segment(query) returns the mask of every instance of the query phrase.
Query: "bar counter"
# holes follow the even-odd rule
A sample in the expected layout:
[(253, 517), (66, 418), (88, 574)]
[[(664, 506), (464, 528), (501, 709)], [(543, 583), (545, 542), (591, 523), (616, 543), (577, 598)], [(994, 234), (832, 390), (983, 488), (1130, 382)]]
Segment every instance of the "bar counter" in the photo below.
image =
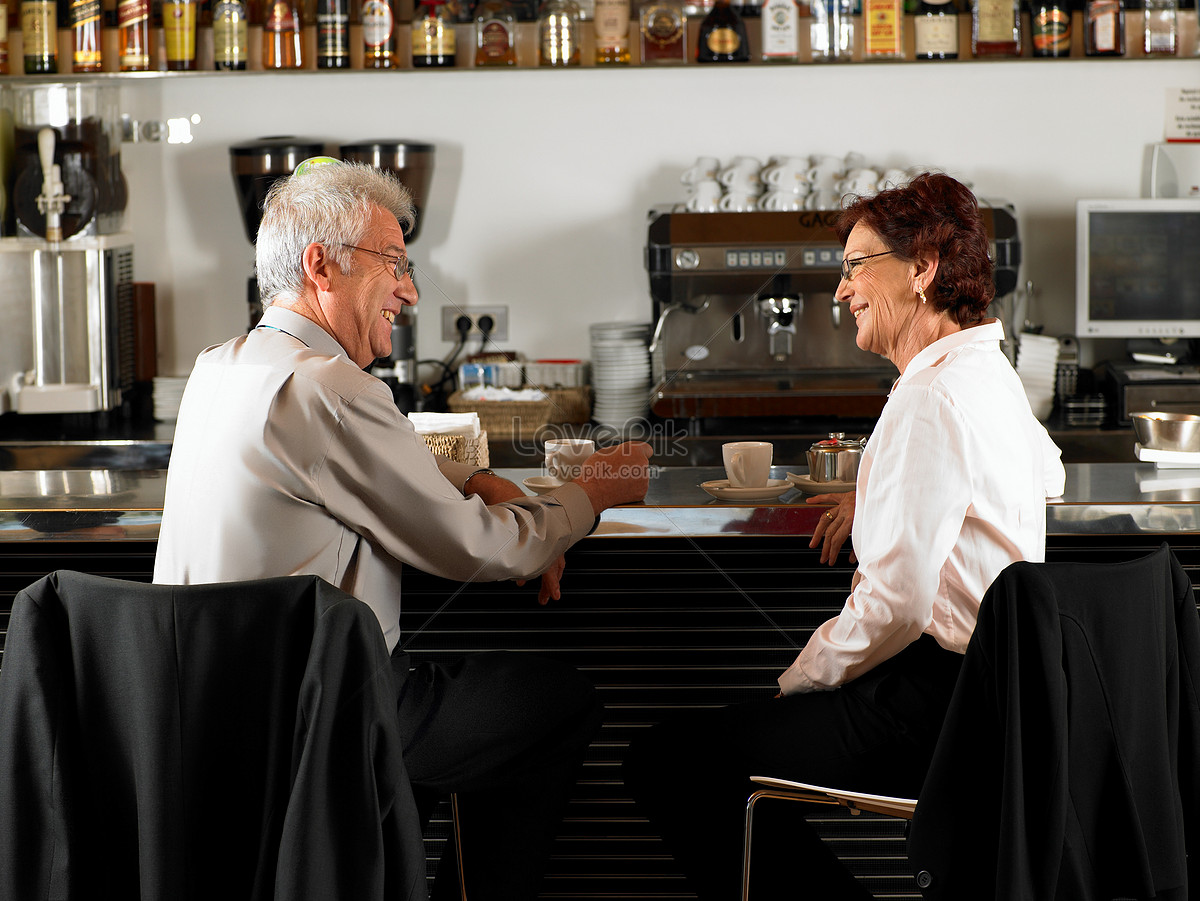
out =
[[(405, 649), (417, 659), (452, 661), (467, 653), (505, 649), (554, 657), (576, 667), (595, 684), (606, 713), (590, 749), (555, 846), (542, 901), (673, 901), (693, 897), (661, 843), (624, 790), (620, 766), (629, 742), (676, 709), (709, 707), (774, 696), (777, 678), (819, 625), (840, 610), (855, 569), (843, 552), (833, 566), (822, 564), (807, 540), (823, 508), (806, 504), (804, 494), (792, 488), (771, 502), (733, 503), (712, 499), (698, 485), (724, 477), (719, 467), (664, 467), (654, 472), (646, 503), (609, 509), (595, 532), (568, 551), (560, 601), (538, 606), (536, 585), (509, 582), (457, 584), (408, 567), (404, 575), (400, 623)], [(141, 468), (67, 467), (0, 469), (0, 642), (15, 593), (49, 572), (63, 568), (142, 583), (151, 579), (165, 484), (165, 469), (151, 465)], [(1111, 561), (1140, 556), (1167, 540), (1194, 582), (1200, 582), (1200, 471), (1168, 471), (1133, 462), (1067, 464), (1067, 495), (1048, 506), (1048, 561)], [(809, 820), (878, 897), (919, 901), (920, 895), (903, 859), (903, 822), (867, 814), (855, 818), (837, 807)], [(445, 841), (449, 819), (439, 814), (425, 840), (433, 856)], [(540, 472), (535, 469), (501, 469), (515, 483)], [(775, 466), (773, 477), (805, 472), (804, 466)]]
[[(0, 470), (0, 541), (152, 541), (156, 539), (165, 489), (165, 469), (62, 469), (58, 470)], [(1147, 463), (1068, 463), (1066, 495), (1047, 504), (1047, 531), (1050, 536), (1084, 535), (1173, 534), (1200, 532), (1200, 470), (1160, 470)], [(725, 475), (719, 467), (656, 467), (645, 503), (607, 510), (593, 537), (809, 536), (821, 511), (806, 502), (807, 494), (793, 487), (774, 500), (749, 502), (716, 500), (699, 487), (703, 482), (721, 479)], [(500, 469), (499, 473), (519, 484), (540, 472), (535, 469)], [(806, 466), (774, 466), (771, 477), (783, 480), (789, 472), (805, 474)]]

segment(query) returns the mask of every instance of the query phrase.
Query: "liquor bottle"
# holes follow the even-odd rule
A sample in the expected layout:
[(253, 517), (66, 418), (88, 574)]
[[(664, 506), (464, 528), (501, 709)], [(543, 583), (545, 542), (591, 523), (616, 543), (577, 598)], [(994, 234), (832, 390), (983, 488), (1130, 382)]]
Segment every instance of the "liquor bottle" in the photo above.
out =
[(854, 0), (811, 0), (810, 45), (814, 62), (843, 62), (851, 60), (854, 43)]
[[(8, 11), (9, 7), (7, 3), (0, 1), (0, 74), (9, 74), (9, 60)], [(0, 221), (3, 221), (3, 205), (0, 203)]]
[(1064, 58), (1070, 56), (1071, 32), (1071, 11), (1068, 0), (1031, 0), (1030, 23), (1032, 56), (1042, 58)]
[(150, 70), (149, 36), (150, 0), (118, 0), (117, 13), (119, 44), (119, 70), (126, 72)]
[(100, 0), (71, 0), (70, 9), (70, 20), (72, 35), (72, 68), (74, 72), (99, 72), (102, 66), (101, 49), (101, 7)]
[(196, 50), (197, 0), (163, 0), (163, 27), (167, 69), (173, 71), (195, 70), (197, 67)]
[(248, 53), (248, 12), (245, 0), (216, 0), (212, 8), (212, 28), (214, 59), (214, 67), (219, 70), (245, 70)]
[(540, 10), (538, 20), (538, 44), (539, 66), (558, 67), (580, 66), (580, 27), (579, 10), (574, 0), (546, 0)]
[(750, 61), (749, 44), (743, 18), (731, 8), (729, 0), (716, 0), (714, 6), (701, 22), (695, 57), (697, 63), (728, 62), (746, 62)]
[(443, 0), (423, 0), (413, 17), (411, 30), (412, 44), (412, 63), (414, 67), (454, 67), (456, 63), (456, 35), (452, 17), (447, 10)]
[(56, 0), (21, 0), (21, 26), (23, 42), (24, 70), (26, 75), (39, 74), (54, 74), (58, 73), (57, 58), (57, 9)]
[(303, 62), (301, 38), (302, 32), (302, 12), (300, 0), (266, 0), (262, 30), (262, 57), (264, 69), (303, 68)]
[(766, 0), (761, 9), (761, 23), (762, 57), (765, 62), (778, 63), (794, 63), (799, 61), (799, 10), (794, 0)]
[(903, 20), (902, 0), (863, 0), (863, 11), (862, 16), (865, 30), (863, 52), (866, 59), (891, 59), (903, 57)]
[(316, 7), (317, 31), (317, 55), (316, 64), (318, 69), (344, 69), (350, 67), (350, 54), (349, 50), (350, 28), (349, 0), (318, 0)]
[(516, 66), (516, 15), (512, 6), (507, 0), (484, 0), (475, 9), (475, 36), (476, 44), (475, 63), (476, 67), (509, 66)]
[(975, 57), (1019, 57), (1021, 53), (1021, 29), (1020, 0), (973, 0), (972, 13), (972, 50)]
[(676, 65), (686, 63), (685, 20), (682, 3), (678, 0), (648, 0), (639, 11), (639, 22), (641, 61), (643, 65)]
[(628, 65), (630, 61), (629, 32), (629, 23), (630, 15), (629, 0), (594, 0), (594, 25), (595, 47), (594, 61), (597, 66)]
[(1084, 0), (1083, 18), (1084, 34), (1084, 51), (1086, 56), (1125, 56), (1125, 23), (1124, 10), (1119, 0)]
[[(366, 0), (362, 4), (360, 14), (364, 48), (363, 68), (374, 69), (386, 69), (399, 67), (400, 61), (397, 53), (396, 28), (396, 17), (390, 0)], [(414, 36), (416, 32), (416, 25), (414, 21)]]
[(915, 48), (915, 58), (919, 60), (958, 60), (959, 52), (958, 17), (954, 0), (920, 0), (913, 19)]
[(1177, 0), (1144, 0), (1143, 8), (1144, 12), (1143, 49), (1146, 56), (1175, 56), (1178, 51), (1178, 31)]

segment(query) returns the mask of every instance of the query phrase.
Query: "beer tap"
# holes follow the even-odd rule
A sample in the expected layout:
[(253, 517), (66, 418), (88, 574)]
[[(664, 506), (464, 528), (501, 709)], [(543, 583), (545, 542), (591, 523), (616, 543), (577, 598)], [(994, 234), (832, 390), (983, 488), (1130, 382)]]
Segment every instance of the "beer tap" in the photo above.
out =
[(37, 208), (45, 217), (45, 239), (55, 244), (63, 239), (61, 218), (72, 197), (65, 193), (59, 165), (54, 163), (56, 132), (52, 127), (44, 127), (38, 131), (38, 150), (43, 176), (42, 192), (37, 198)]

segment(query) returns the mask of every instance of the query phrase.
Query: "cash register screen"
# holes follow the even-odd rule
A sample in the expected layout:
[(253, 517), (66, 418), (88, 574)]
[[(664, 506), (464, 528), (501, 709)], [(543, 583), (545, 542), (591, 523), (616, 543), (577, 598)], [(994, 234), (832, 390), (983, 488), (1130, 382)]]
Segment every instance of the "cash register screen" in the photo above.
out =
[(1200, 337), (1200, 199), (1142, 199), (1138, 200), (1078, 200), (1077, 205), (1077, 236), (1076, 303), (1077, 335), (1083, 337), (1148, 338)]

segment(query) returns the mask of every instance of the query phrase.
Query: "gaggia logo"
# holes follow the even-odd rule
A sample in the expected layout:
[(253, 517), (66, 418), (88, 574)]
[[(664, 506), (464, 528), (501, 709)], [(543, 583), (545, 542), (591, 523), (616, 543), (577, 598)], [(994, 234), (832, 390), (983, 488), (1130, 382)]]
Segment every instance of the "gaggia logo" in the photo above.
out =
[(816, 228), (820, 227), (833, 228), (836, 222), (838, 211), (805, 211), (798, 214), (798, 221), (801, 226), (807, 228)]

